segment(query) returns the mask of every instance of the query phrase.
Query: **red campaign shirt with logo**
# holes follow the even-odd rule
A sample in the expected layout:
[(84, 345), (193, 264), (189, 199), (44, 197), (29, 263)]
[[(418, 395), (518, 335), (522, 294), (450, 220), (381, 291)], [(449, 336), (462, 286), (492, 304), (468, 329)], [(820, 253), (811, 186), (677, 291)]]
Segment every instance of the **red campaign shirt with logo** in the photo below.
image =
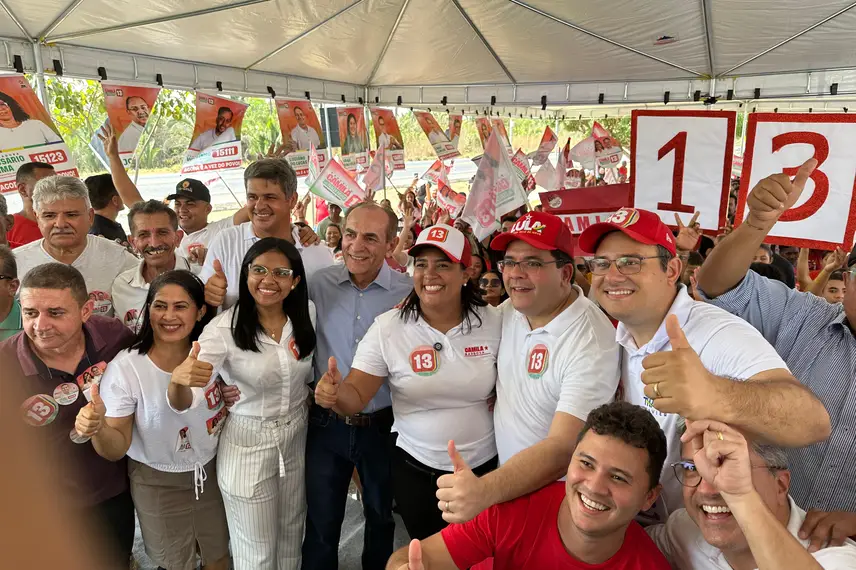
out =
[(42, 234), (36, 222), (29, 219), (20, 214), (13, 214), (14, 220), (14, 226), (8, 231), (6, 235), (10, 248), (14, 249), (23, 245), (42, 239)]
[(467, 523), (450, 525), (441, 532), (445, 544), (458, 568), (467, 569), (493, 556), (493, 570), (670, 570), (669, 563), (638, 523), (632, 521), (626, 532), (623, 545), (613, 557), (601, 564), (586, 564), (568, 554), (559, 535), (557, 521), (559, 509), (566, 496), (565, 483), (556, 482), (540, 490), (510, 502), (491, 507)]

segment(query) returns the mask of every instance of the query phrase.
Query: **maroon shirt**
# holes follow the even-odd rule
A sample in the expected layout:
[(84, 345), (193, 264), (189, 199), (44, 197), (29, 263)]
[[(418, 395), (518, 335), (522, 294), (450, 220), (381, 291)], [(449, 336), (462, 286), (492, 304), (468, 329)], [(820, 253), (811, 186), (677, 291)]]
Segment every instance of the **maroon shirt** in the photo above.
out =
[[(18, 415), (19, 421), (24, 421), (23, 403), (33, 396), (41, 394), (52, 397), (56, 387), (63, 383), (77, 383), (77, 378), (94, 365), (102, 362), (109, 363), (117, 353), (129, 346), (134, 338), (129, 329), (116, 319), (92, 316), (83, 326), (86, 339), (85, 353), (74, 374), (48, 368), (33, 352), (24, 331), (0, 343), (0, 359), (4, 372), (0, 390), (5, 409)], [(44, 443), (45, 449), (41, 450), (46, 459), (45, 464), (54, 464), (59, 472), (58, 488), (44, 490), (50, 494), (58, 494), (72, 506), (89, 507), (117, 496), (128, 488), (126, 460), (111, 462), (99, 456), (90, 442), (76, 444), (69, 438), (78, 413), (88, 402), (81, 390), (76, 400), (68, 405), (58, 405), (58, 413), (52, 421), (40, 427), (32, 427), (42, 439), (34, 440)], [(16, 385), (7, 385), (8, 380)]]

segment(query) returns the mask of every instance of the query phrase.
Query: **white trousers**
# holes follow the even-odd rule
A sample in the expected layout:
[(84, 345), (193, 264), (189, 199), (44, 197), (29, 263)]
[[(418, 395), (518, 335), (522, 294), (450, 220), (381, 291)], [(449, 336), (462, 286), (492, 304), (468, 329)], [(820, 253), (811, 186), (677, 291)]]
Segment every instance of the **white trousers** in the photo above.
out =
[(268, 419), (237, 415), (228, 416), (220, 438), (217, 459), (217, 473), (227, 517), (235, 570), (298, 570), (301, 565), (301, 549), (304, 531), (306, 509), (305, 486), (305, 449), (307, 429), (307, 407), (302, 405), (288, 416)]

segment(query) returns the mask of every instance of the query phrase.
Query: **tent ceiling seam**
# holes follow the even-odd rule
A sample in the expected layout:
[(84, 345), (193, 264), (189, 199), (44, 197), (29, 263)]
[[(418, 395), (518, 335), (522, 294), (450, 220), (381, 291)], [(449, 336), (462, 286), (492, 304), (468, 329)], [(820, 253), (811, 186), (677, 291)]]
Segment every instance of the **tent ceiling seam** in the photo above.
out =
[(393, 38), (403, 18), (403, 16), (409, 4), (410, 0), (404, 0), (400, 10), (398, 16), (393, 25), (385, 43), (376, 61), (366, 82), (367, 86), (371, 84), (387, 52)]
[(82, 3), (85, 0), (72, 0), (70, 4), (56, 17), (52, 23), (47, 26), (38, 36), (42, 41), (64, 22)]
[(533, 12), (553, 21), (610, 44), (644, 57), (700, 77), (705, 77), (705, 74), (681, 65), (647, 53), (612, 39), (582, 27), (572, 22), (565, 20), (526, 3), (520, 0), (509, 0), (509, 2)]
[(27, 40), (31, 42), (35, 40), (29, 33), (19, 19), (15, 15), (7, 5), (4, 0), (0, 0), (0, 6), (9, 16), (15, 24), (21, 31)]
[(353, 8), (363, 3), (364, 0), (356, 0), (356, 1), (307, 29), (288, 41), (281, 46), (246, 67), (245, 70), (250, 70), (254, 67), (281, 53), (281, 52), (309, 35), (339, 16), (344, 14)]
[(703, 21), (708, 58), (709, 66), (709, 76), (713, 79), (716, 75), (716, 68), (715, 45), (712, 16), (712, 0), (700, 0), (702, 17)]
[(484, 36), (478, 27), (473, 21), (458, 0), (451, 0), (461, 15), (469, 25), (473, 31), (481, 41), (484, 46), (491, 54), (504, 73), (509, 79), (512, 84), (517, 84), (516, 80), (502, 60)]
[(739, 68), (744, 66), (796, 39), (808, 33), (856, 7), (856, 2), (852, 2), (851, 4), (814, 24), (776, 44), (736, 65), (718, 75), (718, 77), (725, 76)]

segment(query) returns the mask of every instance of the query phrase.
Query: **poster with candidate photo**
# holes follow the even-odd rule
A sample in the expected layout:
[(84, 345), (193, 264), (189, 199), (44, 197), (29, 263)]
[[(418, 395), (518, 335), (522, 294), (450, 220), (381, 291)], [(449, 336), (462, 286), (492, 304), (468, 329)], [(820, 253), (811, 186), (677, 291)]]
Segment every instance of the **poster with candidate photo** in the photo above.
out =
[(608, 168), (617, 168), (620, 163), (623, 150), (621, 144), (608, 130), (601, 126), (598, 122), (593, 122), (591, 137), (595, 140), (593, 141), (595, 158), (599, 167)]
[(376, 137), (376, 148), (380, 149), (382, 147), (386, 149), (385, 158), (387, 164), (392, 166), (393, 170), (403, 170), (405, 167), (405, 155), (403, 141), (397, 120), (393, 111), (389, 109), (371, 108), (370, 111)]
[(492, 130), (492, 126), (490, 120), (486, 117), (476, 117), (475, 122), (480, 140), (484, 149), (491, 135)]
[(181, 170), (182, 174), (204, 171), (225, 170), (242, 167), (242, 152), (240, 139), (242, 122), (248, 105), (224, 97), (196, 92), (196, 121), (190, 145), (185, 157), (185, 162)]
[(414, 115), (433, 148), (436, 154), (440, 160), (444, 160), (454, 158), (461, 155), (456, 148), (450, 141), (445, 134), (440, 128), (432, 113), (419, 111), (414, 111)]
[(445, 133), (455, 149), (459, 149), (459, 144), (461, 133), (463, 119), (463, 115), (461, 114), (450, 113), (448, 116), (449, 124), (448, 128)]
[(345, 168), (351, 171), (356, 171), (358, 166), (367, 169), (369, 160), (367, 131), (362, 107), (339, 107), (337, 111), (342, 161)]
[[(118, 148), (123, 164), (126, 168), (130, 165), (141, 138), (146, 129), (160, 91), (160, 87), (149, 87), (131, 86), (108, 82), (102, 82), (105, 105), (109, 122), (118, 140)], [(93, 141), (93, 147), (104, 149), (101, 145), (95, 145), (97, 134)]]
[(504, 145), (510, 157), (514, 154), (504, 122), (501, 118), (494, 118), (490, 120), (491, 126), (497, 129), (501, 137), (501, 141)]
[(15, 179), (17, 170), (21, 165), (31, 162), (44, 162), (53, 165), (59, 175), (78, 176), (78, 171), (67, 146), (60, 135), (48, 112), (41, 103), (24, 75), (17, 75), (0, 76), (0, 193), (13, 192), (17, 190)]
[(307, 176), (310, 171), (310, 148), (316, 149), (317, 164), (323, 169), (329, 159), (329, 152), (323, 130), (315, 110), (310, 101), (305, 99), (295, 99), (277, 98), (275, 101), (283, 142), (293, 150), (286, 155), (286, 159), (295, 171), (298, 177)]

